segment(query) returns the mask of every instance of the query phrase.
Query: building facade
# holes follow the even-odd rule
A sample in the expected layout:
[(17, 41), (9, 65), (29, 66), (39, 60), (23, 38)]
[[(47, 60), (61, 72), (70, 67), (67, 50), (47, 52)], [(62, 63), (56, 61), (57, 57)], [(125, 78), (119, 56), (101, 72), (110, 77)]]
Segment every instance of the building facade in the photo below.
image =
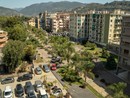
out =
[(122, 25), (121, 40), (120, 41), (119, 54), (118, 67), (123, 69), (126, 70), (127, 74), (126, 77), (127, 81), (130, 81), (130, 15), (125, 15), (127, 16), (123, 16)]
[(8, 37), (6, 36), (8, 36), (7, 32), (0, 30), (0, 49), (2, 49), (5, 45), (7, 43)]
[(119, 50), (120, 39), (122, 22), (122, 16), (126, 14), (126, 12), (119, 9), (118, 10), (114, 10), (114, 11), (110, 13), (109, 29), (108, 43), (109, 49), (113, 51), (114, 52), (118, 52)]
[(70, 36), (71, 40), (82, 42), (81, 41), (87, 38), (87, 35), (85, 33), (85, 14), (74, 12), (75, 13), (71, 13), (70, 16), (70, 28), (69, 33), (70, 31)]
[(108, 37), (109, 23), (109, 17), (110, 15), (108, 11), (89, 11), (86, 15), (85, 26), (86, 28), (85, 29), (88, 36), (88, 40), (97, 44), (99, 44), (105, 46), (106, 46), (106, 45), (108, 41)]
[(35, 27), (36, 22), (35, 24), (35, 18), (31, 18), (28, 22), (28, 26), (29, 25), (33, 27)]
[(89, 40), (89, 41), (94, 42), (98, 44), (107, 44), (109, 23), (109, 16), (110, 16), (109, 12), (105, 11), (88, 11), (88, 12), (84, 14), (80, 13), (73, 12), (75, 13), (70, 14), (70, 35), (72, 40), (77, 41)]
[(41, 15), (40, 13), (41, 21), (40, 23), (42, 28), (46, 30), (49, 30), (51, 32), (57, 32), (68, 31), (69, 29), (69, 13), (58, 12), (56, 13), (49, 13), (46, 11)]

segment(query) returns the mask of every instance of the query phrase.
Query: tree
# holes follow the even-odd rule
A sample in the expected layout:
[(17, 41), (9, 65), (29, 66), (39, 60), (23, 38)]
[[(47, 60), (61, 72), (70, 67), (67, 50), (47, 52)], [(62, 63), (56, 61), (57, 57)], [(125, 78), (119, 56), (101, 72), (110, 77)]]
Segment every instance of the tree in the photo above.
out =
[(91, 49), (92, 50), (93, 50), (97, 47), (95, 43), (92, 43), (88, 41), (87, 42), (85, 45), (86, 47), (90, 47)]
[(90, 77), (94, 78), (94, 76), (92, 72), (91, 73), (92, 69), (96, 66), (95, 65), (93, 62), (89, 61), (82, 61), (82, 68), (81, 66), (82, 70), (82, 71), (84, 74), (85, 82), (87, 78), (86, 79), (87, 73)]
[(92, 60), (93, 57), (92, 53), (88, 52), (88, 50), (86, 49), (80, 53), (82, 54), (81, 55), (82, 59), (87, 61)]
[(112, 97), (115, 98), (128, 98), (128, 96), (126, 96), (123, 92), (126, 86), (126, 83), (120, 82), (119, 83), (115, 83), (109, 86), (108, 85), (108, 89), (112, 91)]
[(102, 57), (104, 58), (108, 58), (109, 54), (106, 48), (104, 46), (102, 49)]
[(24, 43), (20, 41), (11, 41), (13, 40), (10, 41), (6, 44), (2, 50), (3, 56), (3, 60), (2, 61), (6, 64), (7, 68), (7, 71), (10, 72), (14, 71), (17, 66), (22, 62), (23, 55), (24, 55), (23, 51), (24, 47)]
[(111, 54), (107, 59), (107, 62), (105, 66), (108, 70), (112, 70), (116, 69), (117, 65), (116, 61), (114, 57), (115, 56)]
[(16, 25), (10, 29), (10, 31), (8, 33), (9, 39), (16, 40), (25, 41), (27, 39), (27, 35), (28, 33), (25, 28), (21, 25), (18, 24)]
[(65, 49), (66, 53), (66, 58), (69, 65), (70, 62), (70, 58), (71, 60), (72, 55), (75, 51), (75, 49), (73, 47), (71, 42), (68, 42), (66, 45), (66, 51)]
[(27, 45), (24, 49), (24, 60), (28, 61), (29, 63), (33, 61), (34, 53), (35, 55), (35, 50), (33, 46), (34, 45)]

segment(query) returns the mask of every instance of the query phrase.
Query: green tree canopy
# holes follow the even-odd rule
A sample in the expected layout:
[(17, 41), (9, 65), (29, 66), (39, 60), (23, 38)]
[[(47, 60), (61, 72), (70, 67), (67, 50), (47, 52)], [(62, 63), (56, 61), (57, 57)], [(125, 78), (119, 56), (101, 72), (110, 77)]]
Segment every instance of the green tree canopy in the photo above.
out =
[(128, 98), (128, 96), (123, 93), (125, 88), (127, 85), (127, 84), (123, 82), (118, 82), (120, 83), (115, 83), (109, 86), (108, 85), (108, 89), (112, 91), (112, 97), (115, 98)]
[(29, 62), (32, 62), (35, 52), (34, 46), (32, 45), (27, 45), (24, 49), (24, 59)]
[(18, 24), (16, 25), (10, 29), (9, 33), (8, 31), (9, 39), (16, 40), (25, 41), (27, 39), (27, 35), (28, 33), (24, 27), (22, 25)]
[(107, 58), (107, 62), (105, 66), (108, 70), (112, 70), (116, 69), (117, 65), (115, 58), (112, 54)]
[(8, 65), (8, 72), (12, 72), (21, 62), (24, 54), (23, 51), (24, 47), (24, 43), (20, 41), (16, 41), (10, 40), (4, 47), (2, 50), (3, 56), (3, 61), (6, 65), (7, 67)]

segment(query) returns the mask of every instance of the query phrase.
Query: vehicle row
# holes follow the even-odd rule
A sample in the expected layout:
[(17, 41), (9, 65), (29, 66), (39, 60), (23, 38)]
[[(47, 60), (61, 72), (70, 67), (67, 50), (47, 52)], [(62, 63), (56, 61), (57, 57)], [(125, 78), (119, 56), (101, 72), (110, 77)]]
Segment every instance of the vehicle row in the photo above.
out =
[[(33, 78), (32, 74), (27, 73), (29, 74), (25, 74), (23, 75), (18, 77), (17, 80), (19, 82), (23, 81), (30, 80)], [(2, 79), (1, 80), (1, 84), (5, 84), (12, 83), (16, 80), (12, 77), (7, 77)]]
[(2, 90), (0, 88), (0, 98), (4, 98), (2, 97), (7, 98), (13, 98), (14, 94), (15, 94), (16, 97), (20, 97), (20, 98), (24, 96), (26, 93), (27, 98), (37, 98), (35, 93), (36, 91), (39, 95), (39, 98), (48, 98), (48, 96), (44, 87), (44, 86), (40, 80), (36, 80), (34, 85), (31, 85), (33, 84), (29, 81), (25, 82), (25, 86), (22, 86), (22, 84), (17, 84), (14, 90), (14, 93), (12, 87), (10, 86), (6, 86), (2, 94)]

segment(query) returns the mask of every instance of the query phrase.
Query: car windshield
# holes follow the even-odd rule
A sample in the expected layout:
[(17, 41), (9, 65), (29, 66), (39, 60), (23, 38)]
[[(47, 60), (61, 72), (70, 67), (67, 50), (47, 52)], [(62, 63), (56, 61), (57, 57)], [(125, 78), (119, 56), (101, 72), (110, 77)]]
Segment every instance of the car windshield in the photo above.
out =
[(41, 98), (48, 98), (48, 95), (46, 93), (45, 95), (41, 95)]
[(5, 92), (6, 97), (7, 96), (11, 94), (11, 91), (7, 91), (9, 92)]
[(46, 66), (45, 65), (45, 69), (48, 70), (48, 67)]
[(23, 90), (19, 90), (18, 89), (17, 94), (19, 94), (23, 93)]
[(30, 98), (31, 97), (35, 96), (34, 92), (30, 92), (29, 96), (30, 94)]
[(36, 86), (38, 87), (36, 88), (42, 87), (42, 85), (40, 84)]

